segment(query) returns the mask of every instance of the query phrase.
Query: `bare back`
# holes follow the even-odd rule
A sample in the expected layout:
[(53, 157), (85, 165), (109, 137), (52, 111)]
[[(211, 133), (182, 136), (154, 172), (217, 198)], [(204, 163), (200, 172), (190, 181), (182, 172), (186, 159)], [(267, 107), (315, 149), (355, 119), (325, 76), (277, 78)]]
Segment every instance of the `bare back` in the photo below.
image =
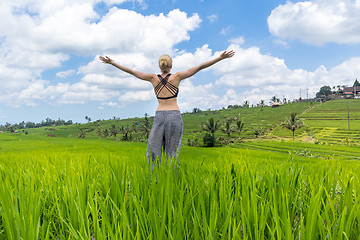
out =
[[(177, 104), (177, 97), (172, 97), (174, 98), (166, 99), (158, 99), (158, 103), (159, 103), (157, 110), (158, 111), (179, 110), (179, 108)], [(167, 82), (174, 87), (178, 88), (180, 83), (180, 79), (177, 76), (177, 74), (171, 74), (168, 79)], [(157, 97), (163, 98), (167, 98), (173, 96), (173, 92), (166, 87), (163, 87), (159, 93), (158, 93)], [(156, 77), (151, 81), (153, 86), (155, 90), (155, 92), (158, 87), (158, 86), (162, 84), (160, 78)], [(167, 73), (159, 75), (163, 78), (164, 78), (168, 75)]]

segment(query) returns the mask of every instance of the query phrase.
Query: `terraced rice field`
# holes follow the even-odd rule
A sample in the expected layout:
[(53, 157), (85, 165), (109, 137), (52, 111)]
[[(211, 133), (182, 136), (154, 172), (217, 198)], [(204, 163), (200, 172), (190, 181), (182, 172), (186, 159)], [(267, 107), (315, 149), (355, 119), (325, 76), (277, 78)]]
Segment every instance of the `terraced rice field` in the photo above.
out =
[(315, 107), (311, 110), (301, 115), (301, 118), (304, 119), (310, 130), (315, 134), (317, 139), (321, 141), (334, 142), (340, 143), (359, 142), (360, 140), (360, 99), (354, 100), (347, 100), (331, 101), (320, 104)]

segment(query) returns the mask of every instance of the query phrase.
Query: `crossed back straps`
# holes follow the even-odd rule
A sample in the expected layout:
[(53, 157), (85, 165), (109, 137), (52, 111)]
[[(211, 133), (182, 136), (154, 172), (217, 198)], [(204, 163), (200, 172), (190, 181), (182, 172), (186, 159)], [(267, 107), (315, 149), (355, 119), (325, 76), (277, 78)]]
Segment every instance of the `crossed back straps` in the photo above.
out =
[[(168, 81), (169, 78), (171, 74), (169, 73), (168, 75), (163, 78), (161, 75), (157, 75), (160, 81), (156, 87), (154, 88), (156, 96), (158, 99), (162, 99), (164, 100), (173, 98), (177, 97), (178, 93), (178, 88), (169, 82)], [(168, 97), (159, 97), (160, 92), (164, 89), (165, 87), (172, 95)]]

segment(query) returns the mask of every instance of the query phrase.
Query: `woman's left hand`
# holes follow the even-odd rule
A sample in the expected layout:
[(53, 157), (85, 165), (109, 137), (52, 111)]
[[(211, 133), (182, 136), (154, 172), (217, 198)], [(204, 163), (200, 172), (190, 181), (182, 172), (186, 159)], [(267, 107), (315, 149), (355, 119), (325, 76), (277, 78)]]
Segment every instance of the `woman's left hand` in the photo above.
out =
[(234, 56), (235, 52), (232, 50), (230, 51), (224, 51), (220, 56), (221, 59), (230, 58)]

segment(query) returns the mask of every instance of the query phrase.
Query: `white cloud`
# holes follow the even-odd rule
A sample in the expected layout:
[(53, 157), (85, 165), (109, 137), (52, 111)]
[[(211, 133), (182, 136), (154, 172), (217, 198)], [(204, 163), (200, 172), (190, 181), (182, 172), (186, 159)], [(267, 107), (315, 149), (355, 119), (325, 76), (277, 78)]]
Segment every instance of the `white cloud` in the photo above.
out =
[[(189, 32), (197, 28), (201, 21), (197, 14), (189, 16), (184, 12), (176, 9), (166, 14), (152, 15), (143, 15), (130, 10), (122, 9), (116, 7), (126, 0), (105, 0), (106, 5), (113, 6), (104, 16), (100, 16), (95, 10), (95, 5), (102, 0), (70, 0), (58, 1), (36, 0), (0, 1), (0, 75), (0, 102), (7, 104), (24, 104), (26, 99), (30, 100), (39, 99), (63, 103), (84, 103), (90, 100), (107, 100), (112, 96), (119, 97), (119, 92), (130, 89), (143, 90), (150, 89), (151, 85), (131, 77), (112, 67), (101, 63), (96, 55), (93, 61), (78, 69), (77, 73), (83, 75), (79, 82), (53, 84), (40, 80), (44, 71), (59, 67), (73, 55), (88, 56), (100, 54), (109, 54), (121, 63), (125, 61), (127, 66), (143, 71), (156, 71), (153, 66), (157, 66), (157, 57), (165, 51), (171, 53), (174, 45), (180, 42), (190, 40)], [(56, 76), (60, 78), (67, 78), (71, 75), (75, 74), (75, 70), (57, 72)], [(127, 0), (143, 6), (147, 5), (142, 0)], [(34, 93), (33, 98), (30, 93)]]
[(245, 42), (245, 41), (244, 37), (240, 36), (241, 37), (235, 38), (230, 39), (230, 40), (229, 42), (233, 44), (240, 45), (244, 44)]
[(84, 104), (90, 101), (106, 101), (119, 96), (119, 91), (100, 88), (95, 85), (89, 85), (83, 82), (79, 82), (74, 84), (64, 83), (60, 83), (56, 85), (49, 85), (50, 82), (42, 80), (38, 80), (31, 82), (28, 87), (19, 92), (11, 93), (3, 96), (0, 101), (7, 101), (7, 104), (16, 107), (26, 104), (26, 105), (35, 104), (39, 100), (53, 104)]
[(174, 72), (187, 69), (193, 67), (211, 59), (213, 57), (212, 52), (212, 51), (207, 44), (206, 44), (201, 47), (202, 48), (196, 48), (195, 53), (185, 52), (178, 55), (173, 59)]
[(116, 102), (115, 102), (109, 101), (111, 102), (106, 102), (100, 104), (103, 106), (117, 107), (120, 105)]
[(66, 70), (68, 71), (64, 71), (56, 73), (56, 76), (60, 78), (65, 78), (74, 74), (75, 72), (75, 70)]
[(214, 71), (223, 75), (216, 81), (214, 86), (218, 88), (223, 87), (230, 89), (221, 99), (222, 105), (233, 104), (235, 102), (242, 103), (245, 99), (255, 104), (262, 99), (266, 100), (275, 95), (281, 98), (293, 99), (298, 98), (300, 89), (311, 89), (310, 93), (315, 94), (321, 86), (328, 85), (332, 86), (352, 84), (360, 71), (360, 57), (354, 57), (328, 70), (324, 66), (320, 66), (313, 72), (300, 69), (289, 69), (285, 64), (284, 60), (268, 55), (261, 54), (259, 48), (253, 47), (246, 49), (236, 45), (232, 45), (227, 49), (234, 49), (236, 53), (232, 59), (225, 60), (217, 64), (212, 67)]
[(297, 39), (306, 43), (316, 45), (321, 45), (327, 42), (345, 43), (349, 44), (358, 43), (360, 42), (360, 1), (342, 0), (313, 0), (294, 3), (289, 1), (284, 4), (279, 6), (273, 10), (268, 18), (269, 31), (275, 36), (284, 39), (292, 40)]
[(212, 15), (207, 16), (207, 19), (212, 23), (216, 21), (217, 21), (218, 17), (216, 14), (212, 14)]
[[(177, 9), (166, 14), (146, 15), (117, 7), (125, 0), (105, 0), (106, 4), (113, 6), (105, 16), (98, 15), (93, 6), (101, 0), (68, 0), (58, 1), (36, 0), (0, 1), (0, 102), (13, 106), (28, 105), (35, 105), (40, 101), (56, 104), (82, 104), (91, 101), (101, 102), (101, 107), (125, 105), (134, 102), (143, 102), (156, 100), (150, 83), (136, 79), (109, 65), (100, 63), (98, 54), (107, 54), (119, 63), (141, 71), (157, 72), (158, 57), (164, 53), (168, 53), (174, 57), (174, 72), (190, 68), (219, 55), (221, 52), (215, 52), (206, 44), (192, 52), (184, 52), (174, 49), (175, 44), (191, 39), (189, 33), (199, 27), (201, 20), (197, 14), (190, 16)], [(234, 49), (236, 53), (234, 57), (223, 61), (205, 70), (213, 71), (217, 79), (206, 84), (197, 85), (188, 79), (181, 83), (179, 97), (179, 105), (183, 111), (191, 111), (195, 106), (202, 109), (223, 107), (229, 104), (241, 104), (245, 99), (255, 104), (261, 99), (268, 100), (272, 96), (292, 98), (298, 95), (299, 89), (305, 89), (310, 86), (317, 87), (324, 85), (346, 85), (353, 82), (360, 70), (360, 58), (352, 58), (330, 69), (320, 66), (313, 72), (300, 69), (289, 69), (284, 60), (261, 52), (260, 47), (243, 48), (244, 37), (231, 38), (228, 50)], [(347, 43), (359, 42), (359, 1), (318, 1), (293, 3), (289, 2), (276, 8), (268, 19), (270, 32), (279, 38), (278, 42), (286, 46), (287, 39), (298, 39), (313, 44), (320, 44), (329, 41)], [(61, 67), (65, 61), (70, 60), (73, 55), (94, 56), (93, 60), (78, 69), (58, 72), (55, 76), (65, 79), (74, 74), (79, 77), (78, 82), (55, 83), (42, 80), (42, 74), (47, 70)], [(222, 34), (227, 35), (231, 29), (230, 25), (222, 30)], [(145, 4), (142, 0), (132, 0), (137, 4)], [(209, 16), (209, 21), (216, 20), (215, 16)], [(323, 6), (328, 2), (329, 8)]]
[(238, 92), (237, 92), (233, 89), (228, 89), (221, 99), (220, 98), (219, 105), (222, 106), (226, 107), (229, 105), (237, 105), (242, 104), (245, 98), (243, 95)]
[(179, 92), (180, 97), (179, 98), (179, 106), (182, 111), (190, 111), (196, 107), (202, 109), (206, 109), (211, 108), (218, 107), (218, 102), (219, 98), (216, 94), (212, 93), (213, 89), (213, 84), (211, 83), (208, 84), (195, 86), (190, 79), (185, 79), (181, 84)]
[[(239, 91), (242, 97), (235, 98), (236, 100), (240, 99), (242, 103), (245, 99), (255, 104), (261, 99), (275, 95), (281, 96), (292, 97), (293, 98), (298, 95), (299, 88), (303, 88), (306, 86), (313, 86), (319, 84), (319, 79), (314, 78), (314, 74), (301, 69), (292, 70), (287, 67), (283, 59), (281, 59), (267, 55), (261, 54), (259, 48), (255, 47), (248, 48), (246, 49), (236, 45), (231, 45), (228, 49), (234, 49), (236, 53), (232, 59), (226, 60), (214, 66), (214, 70), (222, 74), (223, 74), (214, 84), (219, 87), (224, 86)], [(222, 100), (225, 104), (226, 100), (230, 104), (234, 104), (234, 100), (231, 99), (229, 94), (234, 92), (228, 92)]]
[(231, 26), (226, 26), (228, 27), (222, 28), (222, 30), (220, 32), (221, 35), (225, 35), (224, 36), (229, 34), (231, 30)]
[(154, 94), (155, 93), (151, 90), (147, 91), (131, 91), (127, 92), (123, 95), (119, 97), (119, 101), (123, 103), (123, 102), (127, 103), (128, 102), (145, 101), (149, 101), (155, 98)]
[(16, 97), (20, 100), (24, 100), (26, 101), (30, 99), (34, 100), (43, 99), (47, 97), (47, 94), (43, 94), (45, 93), (44, 84), (47, 82), (40, 80), (32, 83), (29, 88), (25, 89), (19, 93), (20, 94)]
[(104, 89), (123, 90), (134, 89), (150, 89), (151, 87), (151, 83), (137, 79), (137, 78), (129, 76), (121, 78), (117, 77), (109, 77), (105, 75), (99, 74), (87, 74), (82, 78), (82, 82), (87, 84), (90, 86), (96, 86), (100, 87)]
[[(111, 91), (102, 89), (97, 86), (90, 86), (84, 83), (80, 82), (72, 85), (67, 85), (57, 86), (53, 89), (55, 93), (62, 92), (62, 93), (58, 101), (59, 103), (70, 104), (84, 104), (90, 101), (105, 101), (113, 98), (119, 96), (118, 91)], [(50, 90), (54, 87), (49, 87)]]

